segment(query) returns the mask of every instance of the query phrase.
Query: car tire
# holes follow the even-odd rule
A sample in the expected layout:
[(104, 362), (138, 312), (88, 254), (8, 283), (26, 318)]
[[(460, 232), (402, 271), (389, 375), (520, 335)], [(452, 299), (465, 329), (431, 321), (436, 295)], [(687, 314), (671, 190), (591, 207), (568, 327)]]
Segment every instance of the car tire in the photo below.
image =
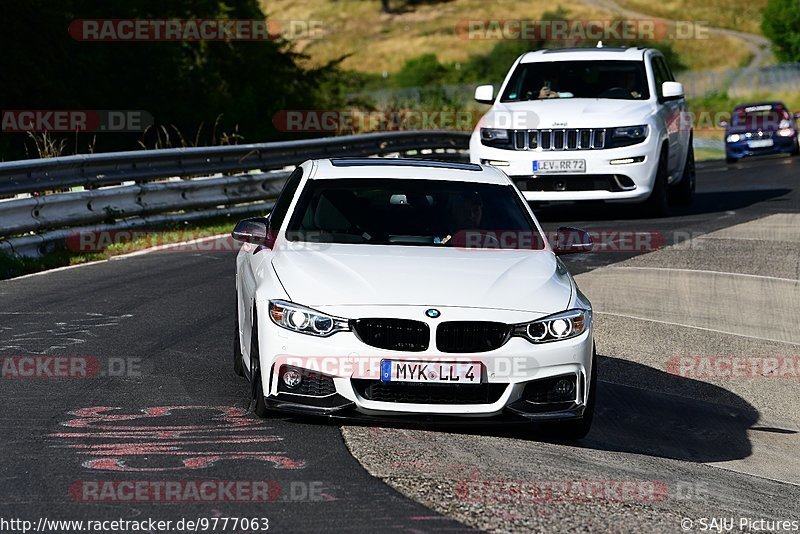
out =
[(260, 363), (260, 353), (258, 341), (258, 324), (256, 311), (254, 309), (253, 318), (253, 324), (251, 337), (250, 354), (251, 399), (255, 401), (254, 413), (259, 417), (264, 418), (268, 416), (268, 411), (263, 390)]
[(234, 373), (238, 376), (244, 376), (244, 370), (243, 366), (239, 330), (238, 302), (235, 316), (236, 320), (234, 332), (233, 359), (233, 365)]
[(796, 156), (800, 155), (800, 133), (797, 133), (795, 137), (795, 141), (793, 150), (791, 153), (792, 156)]
[(738, 158), (728, 157), (726, 156), (725, 160), (726, 164), (734, 164), (738, 162)]
[(646, 217), (662, 217), (667, 215), (669, 210), (668, 201), (667, 179), (668, 167), (668, 157), (666, 149), (662, 149), (655, 178), (652, 192), (645, 202), (640, 205), (642, 215)]
[(696, 186), (696, 171), (693, 147), (690, 145), (687, 155), (683, 173), (680, 182), (670, 187), (670, 200), (677, 204), (689, 205), (693, 203)]
[(596, 398), (597, 378), (597, 361), (596, 352), (593, 348), (592, 366), (591, 375), (589, 383), (589, 393), (585, 410), (581, 418), (574, 420), (545, 423), (543, 427), (543, 433), (548, 438), (560, 441), (570, 441), (579, 440), (585, 437), (591, 429), (594, 415)]

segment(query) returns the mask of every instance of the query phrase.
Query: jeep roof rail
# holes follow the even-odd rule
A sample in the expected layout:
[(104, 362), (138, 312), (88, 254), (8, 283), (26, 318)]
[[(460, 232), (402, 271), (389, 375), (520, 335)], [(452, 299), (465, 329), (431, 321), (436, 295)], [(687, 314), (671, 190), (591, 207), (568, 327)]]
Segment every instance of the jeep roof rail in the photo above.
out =
[(542, 52), (545, 54), (555, 53), (570, 52), (623, 52), (631, 49), (632, 48), (620, 47), (575, 47), (571, 48), (546, 49)]

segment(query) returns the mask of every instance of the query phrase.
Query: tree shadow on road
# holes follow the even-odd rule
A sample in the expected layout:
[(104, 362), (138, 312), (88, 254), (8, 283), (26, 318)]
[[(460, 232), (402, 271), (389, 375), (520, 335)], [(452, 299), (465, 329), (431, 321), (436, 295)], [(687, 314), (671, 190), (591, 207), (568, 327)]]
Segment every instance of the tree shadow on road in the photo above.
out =
[[(608, 204), (601, 202), (583, 202), (573, 203), (538, 205), (533, 204), (532, 208), (538, 219), (543, 223), (570, 221), (588, 221), (645, 220), (656, 221), (660, 219), (649, 219), (638, 204)], [(670, 217), (717, 213), (722, 212), (739, 210), (758, 203), (778, 199), (791, 192), (791, 189), (783, 188), (768, 189), (704, 192), (696, 193), (694, 203), (690, 206), (672, 206), (670, 212)], [(660, 220), (669, 221), (669, 217)]]
[[(701, 463), (728, 461), (745, 458), (751, 455), (752, 449), (747, 431), (759, 421), (759, 412), (743, 398), (719, 386), (679, 376), (631, 361), (598, 355), (599, 376), (595, 419), (589, 435), (581, 441), (569, 442), (570, 445), (600, 450), (634, 453)], [(535, 441), (551, 441), (537, 424), (499, 424), (495, 421), (465, 422), (437, 418), (400, 417), (373, 422), (366, 420), (349, 420), (345, 424), (402, 428), (502, 437)], [(319, 419), (298, 418), (310, 423)], [(613, 377), (614, 382), (607, 381), (607, 377)], [(342, 424), (341, 420), (329, 422)]]
[[(596, 449), (643, 454), (695, 462), (717, 462), (746, 458), (753, 452), (747, 432), (759, 419), (759, 412), (743, 398), (719, 386), (675, 375), (641, 364), (616, 358), (599, 356), (599, 377), (596, 414), (591, 433), (581, 442), (581, 446)], [(619, 382), (606, 382), (603, 377), (611, 375)]]

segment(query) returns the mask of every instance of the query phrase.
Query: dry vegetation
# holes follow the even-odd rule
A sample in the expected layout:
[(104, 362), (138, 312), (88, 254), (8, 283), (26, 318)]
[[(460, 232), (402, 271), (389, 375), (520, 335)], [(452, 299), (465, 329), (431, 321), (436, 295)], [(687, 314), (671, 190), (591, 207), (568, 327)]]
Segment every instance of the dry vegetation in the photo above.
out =
[[(293, 19), (322, 21), (324, 38), (296, 42), (297, 49), (309, 55), (311, 64), (318, 65), (343, 56), (348, 56), (342, 64), (344, 68), (366, 72), (393, 72), (399, 69), (406, 60), (427, 53), (435, 53), (442, 62), (463, 61), (471, 54), (486, 53), (496, 41), (462, 39), (455, 31), (456, 24), (465, 19), (522, 19), (539, 20), (544, 12), (555, 10), (558, 6), (547, 0), (533, 0), (522, 2), (515, 0), (457, 0), (420, 4), (407, 11), (394, 14), (380, 13), (380, 2), (364, 0), (262, 0), (262, 7), (268, 16), (282, 20)], [(705, 40), (675, 40), (673, 46), (690, 69), (733, 68), (746, 64), (751, 55), (738, 39), (716, 35)], [(581, 3), (563, 4), (570, 19), (611, 19), (615, 15)], [(725, 9), (717, 7), (716, 11), (735, 12), (728, 3)], [(642, 3), (637, 9), (646, 10), (645, 0), (627, 0)], [(678, 19), (697, 18), (684, 13)]]
[(761, 11), (766, 6), (767, 0), (732, 1), (728, 0), (705, 0), (701, 2), (694, 0), (664, 0), (657, 2), (649, 0), (616, 0), (620, 6), (633, 10), (651, 14), (669, 19), (680, 20), (706, 21), (712, 26), (730, 29), (748, 33), (761, 34)]

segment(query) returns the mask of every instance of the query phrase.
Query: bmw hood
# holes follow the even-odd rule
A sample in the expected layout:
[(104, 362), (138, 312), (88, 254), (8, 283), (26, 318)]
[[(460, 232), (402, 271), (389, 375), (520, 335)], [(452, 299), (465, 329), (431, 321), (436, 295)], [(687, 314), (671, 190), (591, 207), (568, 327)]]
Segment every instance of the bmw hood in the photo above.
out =
[(358, 305), (411, 305), (475, 307), (550, 313), (567, 309), (572, 293), (571, 278), (565, 270), (559, 267), (554, 255), (547, 251), (493, 250), (371, 245), (326, 245), (323, 250), (301, 250), (283, 249), (275, 254), (272, 263), (276, 273), (292, 301), (309, 306)]
[(564, 98), (502, 103), (495, 105), (482, 119), (479, 126), (490, 128), (519, 129), (580, 128), (596, 128), (626, 126), (646, 124), (653, 111), (653, 104), (645, 101), (606, 99)]

